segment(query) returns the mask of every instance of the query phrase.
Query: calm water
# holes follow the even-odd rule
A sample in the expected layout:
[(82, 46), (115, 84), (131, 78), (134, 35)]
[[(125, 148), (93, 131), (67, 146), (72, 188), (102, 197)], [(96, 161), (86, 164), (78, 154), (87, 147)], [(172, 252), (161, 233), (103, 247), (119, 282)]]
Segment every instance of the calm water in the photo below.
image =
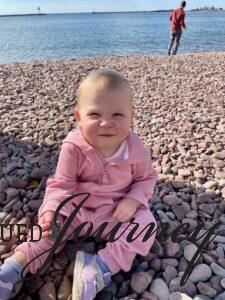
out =
[[(36, 60), (54, 60), (81, 57), (109, 55), (144, 54), (166, 54), (168, 41), (169, 29), (169, 13), (164, 12), (160, 13), (108, 13), (86, 14), (60, 14), (40, 16), (16, 17), (0, 17), (0, 63), (27, 61)], [(186, 12), (186, 21), (189, 30), (184, 31), (179, 51), (183, 53), (201, 51), (212, 51), (225, 50), (225, 12), (214, 13), (192, 12)]]

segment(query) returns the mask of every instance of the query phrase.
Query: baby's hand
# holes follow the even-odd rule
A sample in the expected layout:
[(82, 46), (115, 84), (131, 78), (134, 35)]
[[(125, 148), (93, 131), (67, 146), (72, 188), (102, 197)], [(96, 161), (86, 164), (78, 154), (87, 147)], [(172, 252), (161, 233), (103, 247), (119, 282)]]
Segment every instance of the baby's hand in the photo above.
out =
[(137, 209), (141, 204), (137, 200), (130, 198), (122, 198), (124, 199), (120, 200), (113, 215), (113, 217), (117, 219), (120, 222), (126, 222), (131, 219), (134, 215)]
[(46, 237), (49, 236), (49, 232), (48, 231), (50, 228), (51, 227), (54, 215), (54, 212), (50, 211), (45, 212), (41, 217), (40, 216), (39, 223), (40, 227), (41, 225), (42, 231), (42, 237)]
[[(48, 237), (49, 235), (49, 229), (51, 228), (54, 216), (54, 212), (50, 211), (48, 211), (44, 213), (39, 220), (39, 225), (41, 226), (42, 230), (42, 237)], [(61, 227), (64, 221), (62, 216), (60, 215), (58, 215), (57, 220), (57, 225), (58, 223)]]

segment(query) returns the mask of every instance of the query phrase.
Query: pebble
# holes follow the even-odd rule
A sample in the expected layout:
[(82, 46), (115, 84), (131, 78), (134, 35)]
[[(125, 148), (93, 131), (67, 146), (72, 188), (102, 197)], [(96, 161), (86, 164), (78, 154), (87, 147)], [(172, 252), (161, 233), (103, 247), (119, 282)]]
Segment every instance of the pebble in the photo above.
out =
[(199, 291), (202, 295), (204, 295), (208, 296), (212, 298), (216, 296), (217, 295), (217, 291), (208, 285), (208, 284), (201, 282), (200, 281), (197, 285), (197, 287)]
[(184, 256), (186, 260), (190, 262), (195, 254), (198, 248), (193, 244), (188, 244), (190, 245), (186, 245), (184, 248)]
[(193, 298), (191, 298), (187, 295), (183, 293), (178, 292), (174, 292), (170, 294), (170, 296), (169, 300), (190, 300)]
[(221, 281), (221, 284), (224, 289), (225, 289), (225, 279), (224, 277)]
[(177, 291), (184, 293), (191, 297), (195, 296), (197, 291), (195, 284), (190, 280), (186, 280), (188, 281), (182, 286), (181, 287), (180, 282), (181, 278), (177, 277), (177, 278), (172, 279), (169, 286), (169, 289), (171, 293)]
[(16, 177), (10, 177), (9, 182), (10, 186), (14, 188), (19, 189), (21, 188), (22, 189), (26, 187), (27, 183), (27, 181), (22, 178)]
[(142, 295), (145, 300), (158, 300), (157, 296), (156, 296), (153, 294), (147, 291), (145, 291)]
[(171, 206), (175, 205), (179, 205), (180, 203), (180, 199), (175, 195), (167, 195), (163, 197), (163, 202), (167, 205)]
[(224, 300), (225, 298), (225, 292), (224, 292), (222, 293), (221, 293), (215, 297), (215, 300)]
[(169, 300), (170, 295), (169, 290), (165, 282), (161, 279), (154, 279), (151, 284), (150, 288), (150, 292), (152, 293), (160, 299), (163, 300)]
[(42, 178), (43, 177), (47, 175), (47, 170), (39, 168), (35, 168), (35, 170), (34, 168), (31, 174), (31, 177), (34, 179), (41, 180)]
[(210, 300), (213, 298), (206, 296), (201, 295), (197, 295), (192, 299), (195, 300)]
[(54, 284), (52, 282), (48, 282), (46, 283), (40, 288), (38, 292), (40, 300), (56, 300), (56, 292)]
[(130, 284), (132, 288), (135, 292), (140, 294), (141, 293), (145, 291), (150, 283), (151, 283), (152, 277), (146, 272), (139, 272), (132, 274), (132, 275)]
[(191, 274), (190, 276), (190, 280), (195, 283), (199, 282), (206, 281), (212, 276), (212, 272), (209, 266), (205, 264), (198, 264), (194, 269)]
[(66, 274), (65, 276), (64, 276), (58, 291), (57, 294), (57, 299), (61, 300), (65, 300), (70, 296), (72, 288), (71, 282)]
[(166, 270), (164, 271), (163, 275), (167, 284), (168, 286), (169, 284), (172, 279), (177, 277), (177, 271), (174, 267), (168, 266), (164, 269)]
[(43, 201), (41, 200), (32, 200), (28, 202), (28, 207), (33, 211), (38, 211), (38, 210), (41, 205)]
[(213, 272), (214, 273), (220, 277), (223, 278), (225, 278), (225, 268), (223, 268), (217, 264), (213, 262), (210, 266), (210, 267)]
[(7, 179), (3, 178), (1, 179), (0, 180), (0, 192), (4, 192), (5, 190), (8, 186), (8, 184), (9, 184)]
[(6, 191), (7, 199), (10, 200), (14, 198), (20, 194), (20, 191), (18, 189), (14, 188), (8, 188)]

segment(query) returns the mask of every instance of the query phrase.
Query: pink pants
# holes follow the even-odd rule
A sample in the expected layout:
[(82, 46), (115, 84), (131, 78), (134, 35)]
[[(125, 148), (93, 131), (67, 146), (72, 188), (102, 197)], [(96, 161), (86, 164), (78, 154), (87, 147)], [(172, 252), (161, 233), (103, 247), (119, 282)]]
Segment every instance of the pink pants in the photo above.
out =
[[(148, 224), (152, 221), (155, 225), (154, 231), (155, 231), (157, 224), (150, 210), (141, 205), (137, 210), (134, 216), (134, 222), (139, 224), (139, 226), (132, 238), (133, 239), (146, 227), (142, 234), (138, 238), (131, 242), (126, 241), (127, 236), (135, 225), (129, 222), (123, 223), (116, 234), (115, 238), (119, 236), (129, 224), (131, 225), (128, 228), (119, 239), (113, 242), (108, 241), (105, 248), (98, 251), (98, 253), (102, 259), (106, 263), (113, 274), (117, 273), (122, 269), (127, 272), (131, 267), (136, 254), (139, 254), (143, 256), (147, 255), (155, 239), (155, 233), (153, 234), (144, 242), (142, 240), (149, 228)], [(118, 222), (119, 221), (112, 217), (112, 216), (116, 208), (117, 202), (113, 205), (104, 205), (99, 207), (94, 211), (82, 206), (74, 218), (65, 235), (65, 240), (62, 244), (58, 246), (56, 253), (62, 250), (66, 243), (66, 239), (75, 229), (79, 225), (84, 222), (93, 222), (93, 233), (104, 222), (109, 222), (102, 235), (103, 238), (107, 233), (111, 231)], [(28, 262), (46, 250), (52, 247), (54, 243), (50, 237), (45, 238), (37, 242), (29, 242), (31, 241), (24, 242), (16, 247), (13, 252), (20, 250), (23, 251), (27, 256)], [(49, 253), (47, 252), (29, 264), (29, 271), (33, 274), (43, 265)], [(82, 230), (79, 236), (84, 236), (89, 226), (88, 223)], [(39, 231), (36, 229), (37, 237), (35, 237), (35, 230), (34, 229), (34, 239), (38, 239)]]

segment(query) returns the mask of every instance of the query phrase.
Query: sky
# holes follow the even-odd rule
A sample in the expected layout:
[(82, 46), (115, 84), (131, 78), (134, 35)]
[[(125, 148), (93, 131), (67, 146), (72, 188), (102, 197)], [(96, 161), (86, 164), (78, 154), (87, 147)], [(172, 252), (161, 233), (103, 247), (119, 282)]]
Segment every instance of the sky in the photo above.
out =
[[(33, 13), (37, 13), (37, 7), (40, 6), (41, 12), (46, 13), (64, 13), (102, 11), (100, 12), (115, 11), (135, 11), (152, 10), (171, 9), (180, 5), (180, 1), (174, 0), (0, 0), (0, 15), (5, 14), (14, 14)], [(225, 10), (225, 0), (187, 0), (187, 5), (186, 9), (192, 9), (198, 7), (204, 6), (208, 6), (223, 7)]]

